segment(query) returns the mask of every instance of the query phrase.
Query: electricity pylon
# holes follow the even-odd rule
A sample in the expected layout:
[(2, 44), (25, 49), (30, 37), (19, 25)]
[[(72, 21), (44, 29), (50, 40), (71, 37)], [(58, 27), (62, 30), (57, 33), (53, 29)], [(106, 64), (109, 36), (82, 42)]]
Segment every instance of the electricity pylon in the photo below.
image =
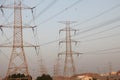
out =
[(38, 62), (39, 62), (40, 70), (40, 75), (45, 74), (47, 74), (47, 70), (44, 64), (42, 57), (40, 55)]
[(60, 76), (60, 58), (58, 57), (56, 61), (56, 64), (54, 66), (54, 76), (57, 77), (55, 76)]
[[(28, 68), (28, 66), (25, 53), (24, 48), (25, 47), (38, 47), (31, 44), (27, 45), (28, 46), (23, 45), (23, 29), (24, 27), (27, 28), (35, 28), (33, 27), (28, 27), (23, 26), (22, 17), (22, 9), (30, 9), (32, 8), (26, 7), (28, 8), (24, 8), (22, 5), (22, 0), (14, 0), (14, 6), (3, 6), (3, 4), (0, 8), (7, 8), (14, 9), (14, 24), (13, 29), (14, 27), (13, 34), (13, 44), (12, 46), (10, 45), (0, 45), (0, 47), (12, 47), (12, 51), (11, 54), (9, 63), (7, 72), (6, 76), (6, 80), (8, 79), (10, 75), (17, 74), (23, 74), (27, 77), (24, 77), (24, 79), (31, 80), (30, 74)], [(10, 26), (3, 26), (2, 24), (2, 27), (12, 27)]]
[[(39, 75), (46, 74), (47, 74), (47, 69), (45, 65), (44, 61), (42, 57), (42, 54), (40, 53), (42, 53), (40, 49), (40, 46), (35, 48), (36, 50), (37, 55), (38, 57), (37, 56), (38, 60), (39, 71)], [(36, 44), (37, 45), (41, 45), (39, 43), (39, 38), (37, 34), (38, 33), (36, 28), (35, 30), (33, 29), (32, 28), (34, 36)]]
[[(22, 20), (21, 5), (21, 1), (19, 0), (15, 0), (14, 3), (14, 32), (13, 45), (12, 54), (11, 55), (9, 64), (7, 74), (6, 76), (8, 76), (14, 73), (24, 73), (25, 75), (29, 75), (27, 62), (26, 59), (24, 50), (23, 45), (23, 39), (22, 24)], [(19, 56), (20, 61), (22, 61), (22, 63), (21, 64), (17, 64), (16, 65), (15, 60), (16, 62)]]
[(66, 24), (66, 28), (60, 30), (59, 32), (64, 31), (66, 32), (66, 39), (64, 42), (63, 40), (59, 42), (59, 44), (62, 43), (66, 43), (66, 51), (58, 54), (58, 56), (64, 54), (65, 54), (65, 58), (64, 67), (64, 71), (63, 75), (66, 77), (70, 77), (72, 75), (76, 73), (76, 70), (73, 57), (73, 54), (77, 54), (78, 55), (82, 53), (79, 53), (72, 51), (72, 43), (73, 41), (76, 45), (78, 41), (75, 41), (71, 39), (71, 31), (77, 32), (76, 31), (78, 30), (70, 28), (70, 24), (75, 23), (74, 21), (63, 21), (59, 23), (61, 23)]

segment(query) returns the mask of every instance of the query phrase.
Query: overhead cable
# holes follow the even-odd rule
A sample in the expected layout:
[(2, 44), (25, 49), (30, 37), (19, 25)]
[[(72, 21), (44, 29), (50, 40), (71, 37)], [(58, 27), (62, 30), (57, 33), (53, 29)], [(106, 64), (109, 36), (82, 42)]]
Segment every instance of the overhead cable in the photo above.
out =
[(41, 23), (37, 25), (39, 25), (47, 22), (53, 19), (61, 14), (66, 11), (73, 7), (81, 1), (83, 0), (77, 0), (76, 2), (70, 5), (57, 13), (52, 16), (41, 22), (39, 22)]
[(9, 58), (1, 49), (0, 51), (7, 59), (8, 61), (9, 59)]
[[(103, 27), (105, 27), (107, 25), (111, 24), (120, 20), (119, 16), (118, 18), (105, 22), (101, 24), (88, 29), (80, 32), (76, 33), (76, 35), (72, 35), (72, 37), (79, 35), (83, 33), (85, 33), (93, 30), (96, 29)], [(59, 39), (56, 39), (58, 40), (54, 40), (40, 45), (43, 45), (41, 46), (46, 45), (59, 41)], [(103, 32), (105, 32), (104, 30)], [(102, 33), (101, 31), (100, 33)], [(117, 26), (116, 25), (116, 27), (117, 27)]]
[(35, 8), (42, 4), (45, 0), (41, 0), (38, 4), (34, 6)]
[(87, 52), (89, 53), (85, 53), (82, 55), (97, 55), (108, 54), (106, 55), (111, 54), (120, 53), (120, 51), (113, 51), (111, 52), (99, 52), (91, 53)]
[(85, 20), (75, 25), (76, 26), (83, 24), (92, 20), (101, 16), (114, 10), (115, 9), (120, 7), (120, 4), (119, 4), (117, 5), (116, 5), (112, 7), (111, 8), (106, 10), (102, 12), (97, 15)]
[(120, 28), (120, 25), (116, 25), (118, 26), (113, 26), (107, 29), (105, 29), (101, 31), (99, 31), (95, 33), (89, 34), (85, 36), (79, 38), (87, 38), (91, 36), (96, 35), (101, 33), (106, 32), (113, 30), (117, 28)]
[(97, 40), (108, 38), (113, 37), (119, 36), (120, 34), (120, 33), (116, 33), (118, 34), (113, 34), (106, 36), (104, 36), (92, 39), (84, 40), (80, 42), (87, 42)]
[[(46, 12), (46, 11), (54, 5), (57, 1), (58, 0), (53, 0), (50, 4), (41, 11), (39, 12), (37, 16), (36, 15), (34, 20), (36, 20), (38, 17), (39, 19), (39, 16)], [(32, 20), (28, 23), (31, 23), (33, 20)]]
[(104, 27), (109, 24), (110, 24), (120, 21), (120, 17), (117, 17), (117, 18), (110, 20), (106, 22), (99, 24), (101, 25), (94, 26), (93, 24), (94, 27), (88, 29), (77, 33), (76, 34), (75, 36), (79, 35), (79, 34), (88, 32), (99, 28)]
[[(94, 51), (86, 52), (83, 53), (86, 54), (84, 53), (88, 54), (92, 53), (91, 54), (95, 53), (93, 54), (97, 53), (109, 51), (118, 50), (120, 50), (120, 47), (116, 47), (112, 48), (104, 49)], [(120, 51), (119, 51), (119, 52), (120, 52)]]

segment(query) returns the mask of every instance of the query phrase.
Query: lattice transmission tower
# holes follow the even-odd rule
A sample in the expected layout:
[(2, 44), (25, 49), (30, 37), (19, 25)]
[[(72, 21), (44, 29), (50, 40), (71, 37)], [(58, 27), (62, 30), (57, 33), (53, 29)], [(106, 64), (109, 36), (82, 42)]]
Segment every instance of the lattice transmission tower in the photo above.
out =
[[(38, 47), (36, 47), (36, 52), (38, 57), (36, 58), (38, 58), (37, 62), (38, 60), (39, 71), (39, 75), (46, 74), (47, 74), (47, 69), (44, 62), (42, 55), (42, 49), (41, 51), (40, 46)], [(36, 45), (40, 45), (39, 41), (39, 38), (37, 34), (38, 34), (37, 29), (38, 28), (34, 29), (33, 30), (34, 37), (35, 39)]]
[[(8, 76), (14, 73), (23, 73), (27, 75), (29, 75), (27, 61), (26, 62), (25, 52), (23, 46), (23, 37), (22, 24), (22, 20), (21, 5), (21, 1), (19, 0), (15, 0), (14, 3), (14, 34), (13, 38), (14, 36), (13, 41), (13, 45), (12, 54), (11, 55), (9, 64), (7, 74), (6, 76)], [(19, 59), (23, 62), (20, 64), (16, 64), (15, 61), (17, 61), (18, 57), (19, 57)]]
[(38, 62), (38, 63), (40, 67), (39, 71), (40, 69), (40, 75), (45, 74), (47, 74), (47, 69), (43, 60), (41, 56), (40, 55)]
[(38, 47), (38, 46), (30, 44), (26, 45), (23, 45), (23, 28), (34, 28), (34, 25), (33, 27), (31, 26), (23, 26), (22, 17), (22, 9), (32, 9), (29, 7), (23, 7), (22, 5), (22, 1), (24, 0), (14, 0), (14, 6), (0, 6), (1, 10), (2, 8), (13, 9), (14, 9), (14, 26), (7, 26), (1, 25), (1, 27), (5, 28), (5, 27), (9, 28), (7, 27), (13, 28), (13, 44), (11, 45), (7, 45), (1, 44), (0, 47), (12, 47), (12, 50), (9, 63), (7, 72), (6, 76), (6, 80), (10, 79), (9, 75), (10, 76), (14, 74), (23, 74), (26, 76), (21, 78), (29, 80), (31, 80), (30, 74), (28, 68), (28, 66), (25, 53), (24, 48), (25, 47)]
[(58, 57), (54, 66), (54, 76), (56, 77), (57, 76), (61, 76), (60, 71), (60, 59)]
[(62, 29), (60, 29), (59, 34), (61, 31), (65, 31), (66, 33), (66, 39), (59, 42), (59, 45), (61, 43), (65, 43), (66, 45), (66, 51), (58, 54), (58, 56), (64, 54), (65, 56), (64, 69), (63, 75), (66, 77), (70, 77), (72, 75), (76, 73), (75, 62), (74, 64), (73, 54), (77, 54), (78, 55), (83, 53), (74, 52), (72, 49), (72, 43), (74, 42), (76, 45), (78, 41), (72, 40), (71, 37), (71, 31), (75, 32), (74, 33), (78, 30), (70, 28), (70, 24), (75, 23), (75, 21), (62, 21), (59, 23), (62, 23), (66, 25), (66, 27)]

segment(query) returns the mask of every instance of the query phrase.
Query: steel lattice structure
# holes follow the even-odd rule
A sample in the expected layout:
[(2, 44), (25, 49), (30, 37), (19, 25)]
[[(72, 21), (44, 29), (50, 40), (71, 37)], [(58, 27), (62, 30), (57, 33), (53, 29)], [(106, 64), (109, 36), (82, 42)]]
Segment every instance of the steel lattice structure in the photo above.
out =
[[(11, 55), (9, 64), (7, 74), (6, 76), (17, 73), (22, 73), (26, 75), (29, 75), (27, 61), (26, 62), (25, 52), (23, 46), (23, 31), (22, 27), (23, 29), (22, 24), (22, 12), (21, 8), (22, 10), (21, 5), (21, 0), (14, 0), (14, 32), (13, 36), (14, 34), (13, 39), (13, 46)], [(15, 64), (18, 62), (16, 62), (18, 59), (19, 62), (17, 63), (21, 63), (19, 64)]]
[(75, 62), (74, 64), (73, 54), (78, 54), (78, 55), (82, 53), (79, 53), (72, 51), (72, 42), (76, 43), (79, 41), (75, 41), (71, 39), (71, 31), (75, 32), (78, 30), (70, 28), (70, 24), (74, 23), (76, 21), (61, 21), (63, 22), (59, 22), (62, 23), (66, 24), (66, 27), (65, 28), (60, 30), (60, 32), (63, 31), (67, 32), (66, 33), (66, 39), (64, 42), (63, 40), (58, 43), (66, 43), (66, 51), (58, 54), (58, 56), (64, 54), (65, 56), (64, 69), (63, 75), (66, 77), (70, 77), (72, 75), (76, 73)]
[(0, 47), (12, 47), (12, 50), (9, 63), (7, 72), (6, 76), (6, 80), (7, 80), (10, 78), (8, 77), (14, 74), (23, 74), (26, 76), (21, 78), (24, 79), (31, 80), (31, 78), (28, 68), (28, 66), (25, 53), (24, 48), (25, 47), (39, 47), (39, 45), (27, 44), (29, 45), (23, 45), (23, 28), (33, 28), (36, 26), (28, 26), (30, 27), (26, 26), (23, 26), (22, 17), (22, 9), (33, 9), (29, 7), (23, 7), (22, 4), (22, 0), (14, 0), (14, 6), (3, 6), (5, 5), (0, 6), (1, 10), (3, 8), (7, 8), (14, 9), (14, 25), (13, 27), (11, 26), (7, 26), (1, 25), (1, 28), (13, 28), (13, 40), (13, 44), (9, 45), (8, 43), (8, 45), (4, 44), (1, 44)]

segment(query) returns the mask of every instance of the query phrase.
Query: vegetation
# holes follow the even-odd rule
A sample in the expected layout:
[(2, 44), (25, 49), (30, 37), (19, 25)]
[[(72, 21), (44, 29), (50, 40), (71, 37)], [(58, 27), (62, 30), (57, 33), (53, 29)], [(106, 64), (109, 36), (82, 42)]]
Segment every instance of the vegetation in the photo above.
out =
[(28, 80), (28, 79), (32, 80), (32, 77), (28, 75), (27, 76), (23, 74), (19, 73), (17, 74), (13, 74), (8, 76), (7, 79), (8, 80), (18, 80), (16, 79), (21, 80)]
[(93, 78), (93, 80), (97, 80), (97, 78)]
[(47, 74), (43, 74), (42, 76), (38, 76), (36, 80), (53, 80), (51, 76)]

